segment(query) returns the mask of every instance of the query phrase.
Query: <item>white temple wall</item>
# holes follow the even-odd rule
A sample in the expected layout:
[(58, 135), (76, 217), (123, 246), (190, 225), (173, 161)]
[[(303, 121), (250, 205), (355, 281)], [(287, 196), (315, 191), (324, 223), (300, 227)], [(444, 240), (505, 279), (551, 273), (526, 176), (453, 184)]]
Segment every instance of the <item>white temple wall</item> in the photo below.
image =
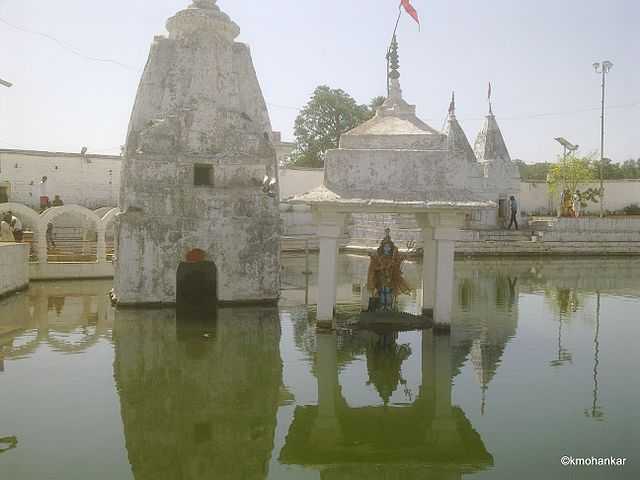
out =
[(282, 168), (279, 170), (280, 188), (280, 199), (284, 200), (293, 196), (301, 194), (314, 189), (322, 185), (324, 174), (323, 168), (316, 169), (294, 168)]
[[(541, 181), (537, 182), (520, 182), (520, 211), (532, 214), (555, 214), (560, 202), (559, 193), (551, 196), (546, 182)], [(605, 190), (604, 204), (605, 210), (613, 212), (621, 212), (627, 207), (634, 203), (640, 205), (640, 179), (632, 180), (608, 180), (604, 182)], [(596, 214), (600, 211), (599, 203), (590, 203), (588, 207), (582, 210), (583, 213)], [(600, 189), (599, 181), (579, 186), (582, 191), (588, 188)]]
[(327, 186), (339, 192), (342, 189), (353, 191), (369, 192), (374, 195), (379, 194), (383, 199), (390, 194), (407, 194), (407, 185), (419, 185), (426, 193), (448, 191), (459, 189), (471, 189), (472, 185), (466, 185), (467, 167), (465, 160), (448, 161), (445, 151), (376, 150), (375, 150), (334, 150), (327, 152), (326, 171), (332, 172), (326, 179)]
[(0, 272), (3, 272), (0, 276), (0, 296), (25, 288), (29, 282), (28, 258), (29, 246), (25, 244), (9, 243), (0, 243)]
[(58, 194), (65, 204), (77, 204), (93, 209), (105, 206), (116, 206), (120, 184), (121, 156), (89, 155), (85, 157), (78, 154), (38, 151), (0, 150), (0, 188), (6, 188), (10, 202), (20, 203), (35, 208), (39, 208), (39, 183), (43, 175), (48, 177), (48, 194), (51, 202)]

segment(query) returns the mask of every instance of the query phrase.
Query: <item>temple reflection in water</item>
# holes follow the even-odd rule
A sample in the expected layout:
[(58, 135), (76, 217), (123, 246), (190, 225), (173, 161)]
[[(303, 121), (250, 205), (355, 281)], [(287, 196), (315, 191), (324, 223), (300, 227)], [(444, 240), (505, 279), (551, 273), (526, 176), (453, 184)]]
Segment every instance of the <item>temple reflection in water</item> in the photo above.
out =
[(187, 314), (177, 318), (174, 310), (147, 311), (133, 310), (117, 310), (114, 331), (115, 355), (114, 372), (120, 399), (128, 456), (136, 480), (197, 479), (212, 476), (223, 479), (266, 478), (276, 424), (276, 414), (281, 395), (282, 367), (279, 348), (280, 326), (277, 309), (222, 309), (208, 318)]
[(403, 405), (389, 404), (390, 394), (405, 384), (401, 371), (403, 361), (413, 354), (408, 346), (397, 344), (397, 334), (393, 332), (360, 332), (355, 334), (356, 342), (340, 342), (347, 347), (364, 345), (368, 376), (383, 401), (383, 406), (373, 402), (368, 406), (351, 407), (343, 394), (339, 379), (339, 361), (349, 353), (338, 351), (338, 335), (320, 333), (316, 339), (316, 352), (314, 366), (317, 378), (318, 399), (317, 404), (296, 407), (293, 421), (279, 459), (284, 464), (311, 466), (320, 470), (322, 479), (363, 478), (426, 478), (437, 473), (437, 478), (461, 478), (462, 474), (483, 469), (493, 464), (493, 458), (461, 409), (451, 404), (452, 374), (451, 335), (426, 330), (421, 333), (421, 385), (415, 398)]
[[(536, 420), (546, 432), (557, 427), (588, 433), (595, 421), (611, 423), (621, 411), (609, 395), (614, 387), (625, 393), (630, 406), (634, 389), (619, 384), (611, 362), (618, 353), (609, 340), (615, 329), (626, 328), (624, 338), (637, 338), (637, 325), (619, 313), (638, 306), (637, 262), (619, 261), (613, 274), (603, 263), (590, 259), (580, 270), (601, 272), (587, 277), (563, 262), (463, 262), (457, 269), (457, 304), (450, 332), (392, 330), (375, 326), (340, 329), (334, 334), (317, 334), (312, 308), (287, 302), (302, 295), (297, 291), (286, 292), (282, 307), (230, 309), (195, 316), (169, 310), (113, 310), (108, 301), (109, 282), (34, 283), (29, 291), (0, 301), (0, 378), (7, 387), (0, 399), (5, 416), (0, 437), (0, 476), (10, 478), (40, 478), (55, 461), (61, 478), (96, 478), (90, 468), (73, 464), (70, 452), (50, 447), (82, 441), (91, 452), (102, 451), (93, 461), (109, 478), (156, 479), (226, 479), (459, 478), (475, 473), (486, 476), (507, 474), (522, 447), (543, 449), (549, 459), (564, 445), (562, 440), (519, 435), (517, 445), (499, 441), (499, 435), (511, 436), (512, 425), (529, 426)], [(361, 258), (344, 258), (339, 291), (343, 303), (358, 306)], [(307, 278), (297, 273), (297, 262), (285, 277), (290, 288), (305, 287)], [(59, 377), (34, 384), (24, 381), (46, 368)], [(534, 399), (529, 395), (531, 374), (546, 388)], [(617, 445), (616, 433), (603, 433), (606, 445)], [(410, 311), (416, 298), (403, 297), (402, 306)], [(30, 419), (37, 409), (43, 409), (37, 428)], [(410, 278), (420, 265), (407, 264), (405, 272)], [(58, 409), (55, 398), (64, 399), (72, 408)], [(100, 444), (110, 446), (113, 457), (105, 456)], [(40, 405), (45, 394), (51, 400)]]

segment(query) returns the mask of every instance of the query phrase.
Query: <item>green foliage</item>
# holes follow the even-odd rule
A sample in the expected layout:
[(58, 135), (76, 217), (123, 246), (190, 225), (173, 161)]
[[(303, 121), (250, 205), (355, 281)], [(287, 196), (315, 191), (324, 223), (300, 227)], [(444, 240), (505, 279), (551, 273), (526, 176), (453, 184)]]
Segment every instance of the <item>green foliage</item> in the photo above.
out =
[(582, 191), (578, 190), (574, 193), (577, 195), (581, 208), (586, 208), (589, 202), (596, 203), (600, 202), (600, 189), (590, 188)]
[(630, 215), (640, 215), (640, 205), (637, 204), (639, 203), (633, 203), (623, 209), (625, 214)]
[[(366, 105), (358, 105), (352, 97), (341, 89), (332, 89), (327, 86), (318, 86), (314, 92), (310, 100), (297, 117), (295, 123), (296, 150), (292, 153), (292, 163), (298, 166), (313, 167), (322, 167), (324, 163), (324, 156), (327, 151), (338, 147), (340, 136), (350, 130), (373, 117), (375, 110)], [(379, 101), (380, 96), (372, 100), (372, 105)]]
[[(614, 163), (609, 159), (605, 159), (603, 165), (603, 177), (605, 180), (614, 179), (640, 179), (640, 157), (636, 160), (630, 159), (620, 163)], [(546, 181), (550, 169), (553, 164), (548, 162), (541, 162), (533, 164), (528, 164), (518, 159), (514, 160), (519, 169), (522, 180), (527, 181)], [(589, 162), (595, 179), (599, 179), (600, 175), (600, 159), (594, 159)]]
[(543, 163), (527, 164), (521, 160), (517, 159), (513, 161), (519, 168), (520, 173), (522, 180), (527, 181), (546, 181), (549, 170), (553, 164), (545, 162)]
[(370, 108), (372, 112), (375, 112), (377, 108), (381, 106), (386, 100), (386, 97), (382, 96), (377, 96), (372, 99), (369, 104), (369, 108)]
[(547, 179), (551, 192), (564, 191), (568, 190), (573, 195), (580, 184), (587, 183), (595, 178), (594, 172), (591, 164), (592, 160), (592, 156), (582, 157), (572, 154), (565, 157), (560, 157), (558, 163), (554, 164), (550, 167)]
[[(640, 178), (640, 158), (636, 160), (630, 159), (622, 163), (614, 163), (609, 159), (605, 158), (603, 162), (603, 179), (635, 179)], [(600, 159), (592, 161), (592, 169), (593, 167), (595, 177), (599, 178), (600, 174)]]

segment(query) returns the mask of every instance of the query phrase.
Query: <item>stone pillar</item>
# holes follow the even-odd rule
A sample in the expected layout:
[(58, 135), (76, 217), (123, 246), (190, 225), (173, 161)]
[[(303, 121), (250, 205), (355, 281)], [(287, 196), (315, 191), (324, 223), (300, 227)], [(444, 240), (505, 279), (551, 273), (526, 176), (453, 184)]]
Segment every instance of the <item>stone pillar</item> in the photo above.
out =
[(38, 259), (38, 263), (42, 264), (47, 263), (47, 252), (46, 225), (42, 225), (34, 234), (36, 241), (36, 254)]
[(317, 310), (317, 327), (323, 329), (334, 329), (334, 311), (336, 302), (338, 240), (342, 232), (342, 227), (344, 223), (344, 215), (331, 212), (314, 211), (315, 222), (318, 228), (317, 233), (319, 241), (318, 291)]
[(454, 266), (455, 244), (458, 234), (458, 230), (450, 228), (436, 228), (434, 234), (436, 246), (435, 279), (435, 298), (433, 314), (434, 326), (437, 328), (442, 328), (446, 329), (450, 328), (452, 311), (454, 296)]
[(368, 311), (369, 307), (369, 302), (370, 296), (367, 283), (366, 281), (361, 283), (360, 288), (360, 295), (361, 311), (363, 312)]
[(106, 263), (106, 230), (103, 225), (98, 225), (96, 231), (97, 229), (97, 263)]
[(458, 238), (460, 229), (464, 222), (464, 212), (438, 213), (421, 213), (416, 215), (417, 224), (421, 227), (424, 244), (424, 249), (422, 275), (422, 312), (427, 315), (432, 314), (435, 328), (448, 330), (450, 326), (454, 295), (454, 265), (455, 243)]
[(436, 267), (437, 255), (436, 242), (434, 239), (434, 232), (432, 227), (422, 227), (422, 234), (424, 246), (423, 246), (422, 275), (422, 313), (426, 315), (433, 316), (435, 301), (436, 279)]

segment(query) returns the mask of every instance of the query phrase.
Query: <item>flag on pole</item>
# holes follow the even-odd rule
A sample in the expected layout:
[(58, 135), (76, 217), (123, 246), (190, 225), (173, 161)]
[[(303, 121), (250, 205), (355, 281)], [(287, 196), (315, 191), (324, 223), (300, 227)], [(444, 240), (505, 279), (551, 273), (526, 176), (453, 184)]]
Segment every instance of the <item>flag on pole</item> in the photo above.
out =
[(414, 7), (411, 3), (411, 0), (401, 0), (401, 5), (405, 10), (418, 24), (420, 27), (420, 22), (417, 10)]
[(492, 108), (491, 95), (492, 97), (492, 87), (491, 82), (489, 82), (488, 91), (488, 95), (489, 113), (491, 115), (493, 115)]

